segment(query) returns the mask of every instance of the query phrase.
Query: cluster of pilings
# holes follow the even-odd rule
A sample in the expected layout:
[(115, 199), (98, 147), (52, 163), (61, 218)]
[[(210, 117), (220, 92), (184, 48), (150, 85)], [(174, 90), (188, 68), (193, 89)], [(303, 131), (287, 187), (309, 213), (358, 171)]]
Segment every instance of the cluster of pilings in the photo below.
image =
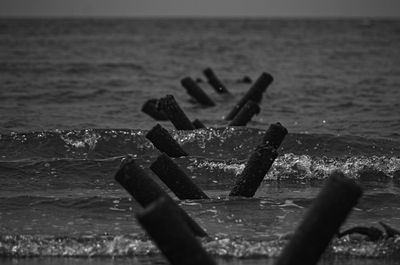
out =
[[(123, 160), (115, 176), (116, 181), (144, 208), (136, 212), (136, 218), (153, 240), (171, 264), (207, 265), (216, 263), (206, 252), (197, 238), (208, 237), (207, 232), (180, 207), (156, 181), (151, 178), (132, 156), (127, 156)], [(361, 188), (352, 180), (344, 176), (342, 172), (336, 171), (331, 174), (289, 242), (275, 263), (279, 265), (316, 264), (334, 235), (338, 233), (340, 227), (362, 194)], [(201, 200), (209, 199), (208, 195), (199, 188), (171, 158), (181, 157), (189, 155), (159, 123), (146, 133), (146, 137), (162, 154), (151, 164), (150, 168), (159, 178), (176, 196), (180, 200), (192, 199)], [(229, 194), (231, 199), (239, 197), (253, 197), (265, 176), (278, 155), (278, 150), (288, 132), (286, 128), (279, 123), (270, 125), (263, 138), (249, 157), (243, 171), (237, 178)], [(171, 94), (162, 98), (149, 100), (145, 103), (142, 110), (157, 120), (170, 120), (177, 130), (192, 130), (205, 127), (203, 123), (198, 120), (191, 122)], [(244, 126), (254, 114), (260, 111), (259, 104), (266, 89), (273, 80), (271, 74), (263, 73), (233, 108), (226, 118), (231, 121), (229, 126)], [(191, 78), (185, 78), (180, 82), (195, 99), (202, 104), (211, 106), (215, 104)], [(209, 82), (218, 93), (230, 93), (210, 68), (203, 71)]]
[[(251, 119), (260, 112), (260, 104), (263, 94), (267, 89), (273, 80), (272, 76), (268, 73), (263, 72), (260, 76), (250, 88), (247, 93), (243, 96), (227, 115), (224, 120), (229, 121), (229, 126), (246, 126)], [(202, 128), (206, 127), (200, 120), (196, 119), (191, 122), (184, 113), (172, 95), (168, 95), (159, 99), (150, 99), (142, 106), (142, 111), (158, 121), (163, 121), (170, 120), (177, 130), (190, 130)], [(198, 84), (190, 77), (186, 77), (181, 80), (181, 84), (195, 101), (205, 107), (212, 107), (217, 105)], [(230, 95), (231, 94), (226, 87), (215, 74), (211, 68), (207, 68), (203, 72), (209, 83), (218, 94)]]

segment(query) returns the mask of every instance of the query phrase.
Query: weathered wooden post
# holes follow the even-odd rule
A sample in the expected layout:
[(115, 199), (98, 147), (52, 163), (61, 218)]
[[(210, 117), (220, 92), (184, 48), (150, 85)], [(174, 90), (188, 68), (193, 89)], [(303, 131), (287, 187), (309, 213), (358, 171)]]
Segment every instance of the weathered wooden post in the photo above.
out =
[(225, 119), (228, 120), (232, 120), (240, 110), (247, 102), (249, 100), (251, 100), (257, 103), (261, 103), (263, 93), (265, 92), (268, 86), (272, 83), (273, 79), (273, 77), (269, 74), (264, 72), (261, 75), (251, 87), (249, 90), (242, 98), (234, 107), (231, 112), (227, 115)]
[(159, 111), (157, 107), (158, 103), (158, 99), (151, 99), (147, 101), (146, 101), (141, 110), (145, 113), (152, 117), (154, 119), (159, 121), (163, 121), (168, 120), (168, 119), (165, 114), (161, 111)]
[(164, 255), (172, 265), (217, 265), (206, 252), (192, 233), (186, 222), (183, 221), (180, 215), (176, 214), (169, 200), (164, 198), (160, 198), (136, 215), (139, 222), (145, 229), (150, 236)]
[(158, 108), (159, 110), (165, 113), (169, 120), (172, 122), (176, 129), (181, 130), (194, 130), (195, 128), (183, 111), (178, 104), (175, 99), (171, 94), (159, 99)]
[(153, 202), (162, 197), (167, 199), (171, 201), (173, 208), (175, 212), (179, 213), (193, 232), (194, 235), (202, 237), (207, 236), (207, 234), (189, 215), (172, 200), (169, 196), (153, 179), (149, 177), (145, 171), (136, 164), (134, 158), (131, 156), (127, 156), (122, 162), (120, 167), (115, 176), (115, 180), (123, 187), (127, 190), (132, 197), (143, 207), (146, 207)]
[(300, 264), (315, 265), (318, 261), (328, 245), (332, 238), (337, 232), (351, 210), (357, 203), (362, 194), (362, 190), (353, 180), (346, 178), (342, 172), (335, 171), (330, 176), (312, 205), (307, 212), (303, 220), (298, 227), (289, 243), (284, 249), (277, 261), (275, 265), (294, 265)]
[(150, 140), (156, 148), (160, 150), (162, 152), (164, 152), (171, 157), (177, 157), (186, 156), (188, 155), (179, 144), (179, 143), (175, 141), (173, 137), (169, 134), (170, 133), (159, 124), (157, 124), (146, 134), (146, 138)]
[(177, 165), (165, 154), (161, 154), (156, 160), (150, 167), (159, 177), (174, 193), (178, 198), (182, 200), (189, 199), (210, 199), (189, 177), (183, 172), (181, 168)]
[(214, 88), (217, 93), (222, 94), (229, 94), (229, 92), (226, 88), (224, 84), (220, 81), (211, 68), (206, 68), (203, 72), (207, 79), (209, 84)]
[(252, 117), (260, 112), (260, 109), (259, 105), (255, 102), (251, 100), (249, 100), (240, 110), (236, 116), (234, 118), (229, 124), (229, 126), (246, 126), (248, 122), (252, 119)]
[(190, 95), (198, 102), (202, 105), (207, 106), (215, 106), (215, 104), (212, 100), (196, 83), (192, 78), (188, 77), (185, 78), (181, 80), (181, 84), (187, 91), (189, 95)]

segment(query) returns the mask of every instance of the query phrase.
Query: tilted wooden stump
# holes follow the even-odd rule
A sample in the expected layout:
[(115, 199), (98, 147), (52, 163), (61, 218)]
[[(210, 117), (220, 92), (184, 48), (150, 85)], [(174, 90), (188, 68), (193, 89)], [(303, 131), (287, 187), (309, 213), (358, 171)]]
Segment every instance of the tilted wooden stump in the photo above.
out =
[(181, 84), (187, 91), (189, 95), (193, 97), (196, 101), (202, 105), (207, 106), (215, 106), (215, 104), (211, 98), (201, 89), (199, 85), (197, 85), (195, 81), (191, 78), (187, 77), (181, 80)]
[(170, 133), (159, 124), (158, 124), (152, 128), (146, 135), (146, 138), (150, 140), (156, 148), (162, 152), (165, 152), (168, 156), (173, 157), (189, 156), (188, 155), (188, 153), (184, 151), (177, 141), (175, 141), (173, 137), (169, 134)]
[(171, 201), (171, 205), (175, 205), (171, 208), (180, 215), (181, 215), (183, 219), (191, 229), (194, 235), (202, 237), (207, 236), (207, 234), (189, 215), (172, 200), (169, 196), (153, 179), (149, 177), (145, 171), (136, 164), (134, 158), (128, 155), (122, 162), (120, 167), (115, 176), (116, 181), (123, 187), (127, 190), (130, 195), (143, 207), (146, 207), (153, 202), (162, 197), (166, 199)]
[(215, 74), (213, 70), (210, 68), (206, 68), (203, 72), (207, 79), (209, 84), (214, 88), (217, 93), (222, 94), (229, 94), (229, 92), (225, 86), (218, 78)]
[(209, 198), (173, 161), (165, 154), (161, 154), (156, 160), (150, 167), (159, 177), (174, 193), (178, 198), (182, 200), (189, 199), (207, 199)]
[(164, 112), (170, 121), (172, 122), (176, 129), (181, 130), (194, 130), (195, 128), (183, 111), (178, 104), (175, 99), (172, 95), (168, 95), (164, 97), (159, 99), (158, 108), (160, 111)]
[(231, 111), (225, 118), (227, 120), (231, 120), (235, 117), (242, 107), (246, 104), (248, 100), (251, 100), (257, 103), (261, 103), (263, 93), (265, 92), (268, 86), (272, 83), (273, 79), (273, 77), (269, 74), (264, 72), (261, 75), (251, 87), (249, 90), (242, 98), (234, 107)]
[(206, 252), (201, 245), (199, 241), (195, 238), (187, 224), (182, 219), (180, 215), (176, 214), (169, 200), (164, 198), (160, 198), (140, 212), (136, 216), (139, 222), (153, 240), (164, 255), (172, 265), (217, 265)]
[(335, 171), (330, 176), (312, 205), (307, 212), (303, 220), (298, 227), (289, 243), (282, 252), (275, 265), (295, 265), (299, 264), (316, 265), (332, 238), (338, 231), (340, 227), (352, 209), (357, 203), (362, 194), (362, 190), (353, 180), (346, 178), (342, 172)]

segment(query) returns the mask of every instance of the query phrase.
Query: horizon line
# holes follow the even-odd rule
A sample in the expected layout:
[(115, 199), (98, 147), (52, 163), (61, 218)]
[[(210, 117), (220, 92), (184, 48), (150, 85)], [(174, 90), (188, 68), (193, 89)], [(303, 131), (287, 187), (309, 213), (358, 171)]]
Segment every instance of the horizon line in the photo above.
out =
[(400, 16), (386, 16), (378, 15), (374, 16), (368, 15), (267, 15), (263, 16), (243, 15), (223, 15), (219, 16), (213, 15), (131, 15), (133, 16), (125, 15), (81, 15), (76, 15), (0, 15), (0, 19), (150, 19), (191, 19), (198, 20), (205, 19), (203, 20), (212, 19), (228, 19), (226, 20), (235, 19), (252, 19), (256, 20), (263, 19), (316, 19), (320, 20), (327, 19), (325, 20), (340, 19), (350, 19), (381, 20), (399, 20)]

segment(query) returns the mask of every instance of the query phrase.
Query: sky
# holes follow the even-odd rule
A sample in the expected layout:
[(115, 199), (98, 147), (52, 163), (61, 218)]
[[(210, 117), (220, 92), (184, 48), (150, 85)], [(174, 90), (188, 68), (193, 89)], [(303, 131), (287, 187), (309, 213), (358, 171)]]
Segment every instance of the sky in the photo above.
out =
[(184, 16), (197, 17), (309, 17), (400, 17), (400, 0), (0, 0), (0, 17), (17, 16), (82, 16), (141, 17), (180, 17)]

